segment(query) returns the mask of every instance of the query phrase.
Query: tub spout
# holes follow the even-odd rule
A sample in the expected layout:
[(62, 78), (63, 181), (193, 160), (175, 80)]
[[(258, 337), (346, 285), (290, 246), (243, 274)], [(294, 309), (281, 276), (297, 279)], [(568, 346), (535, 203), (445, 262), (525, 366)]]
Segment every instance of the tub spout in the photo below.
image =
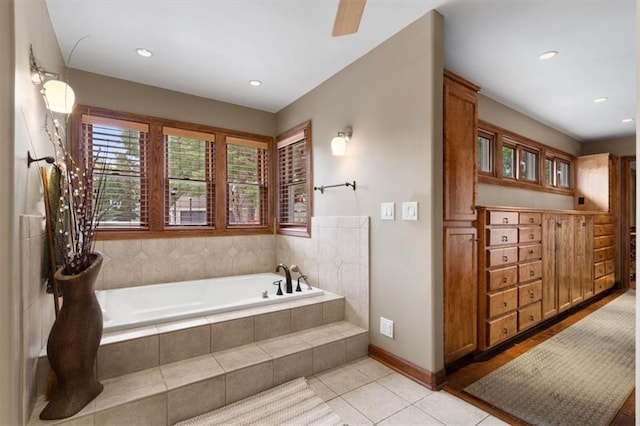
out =
[(284, 269), (286, 280), (286, 293), (293, 293), (292, 281), (290, 271), (288, 267), (282, 263), (281, 263), (276, 266), (276, 272), (279, 272), (281, 268)]

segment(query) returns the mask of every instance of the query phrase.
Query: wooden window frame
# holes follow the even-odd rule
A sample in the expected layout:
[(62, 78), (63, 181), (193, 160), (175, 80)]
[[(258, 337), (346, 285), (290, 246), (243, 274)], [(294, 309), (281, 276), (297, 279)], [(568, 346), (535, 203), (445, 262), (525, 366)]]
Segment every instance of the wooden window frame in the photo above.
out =
[[(313, 192), (312, 147), (312, 121), (306, 121), (282, 133), (276, 137), (276, 154), (274, 155), (276, 164), (275, 170), (276, 180), (275, 190), (276, 194), (276, 231), (278, 234), (311, 238), (311, 222), (313, 207)], [(302, 224), (292, 222), (286, 223), (281, 222), (281, 208), (283, 196), (280, 192), (282, 184), (280, 174), (281, 165), (279, 163), (279, 150), (291, 144), (299, 142), (304, 139), (306, 142), (306, 190), (307, 194), (306, 211), (306, 223)]]
[[(76, 105), (70, 119), (70, 138), (73, 155), (77, 162), (82, 156), (81, 147), (83, 143), (82, 126), (82, 114), (146, 124), (149, 128), (148, 173), (148, 211), (149, 217), (147, 229), (97, 229), (96, 240), (105, 240), (188, 237), (273, 234), (274, 228), (274, 208), (273, 204), (274, 184), (272, 161), (274, 150), (273, 137), (198, 124), (100, 108), (83, 105)], [(197, 225), (183, 226), (165, 225), (165, 184), (164, 127), (179, 129), (189, 132), (197, 132), (215, 135), (215, 181), (213, 214), (215, 215), (213, 226), (201, 226)], [(251, 140), (267, 146), (267, 158), (269, 162), (267, 166), (266, 188), (264, 196), (265, 214), (264, 224), (243, 226), (236, 225), (226, 226), (226, 211), (227, 207), (226, 190), (226, 163), (225, 142), (227, 137)]]
[[(478, 134), (492, 136), (493, 144), (492, 148), (494, 153), (493, 159), (494, 164), (492, 173), (478, 173), (478, 182), (483, 183), (568, 195), (574, 195), (575, 156), (557, 149), (527, 138), (484, 121), (478, 120)], [(537, 154), (537, 175), (535, 181), (524, 179), (521, 175), (520, 162), (524, 151)], [(503, 146), (508, 146), (515, 149), (514, 177), (503, 176)], [(569, 164), (569, 187), (561, 187), (557, 185), (557, 165), (560, 161)], [(544, 173), (544, 159), (553, 159), (554, 174), (553, 179), (554, 185), (547, 185)]]

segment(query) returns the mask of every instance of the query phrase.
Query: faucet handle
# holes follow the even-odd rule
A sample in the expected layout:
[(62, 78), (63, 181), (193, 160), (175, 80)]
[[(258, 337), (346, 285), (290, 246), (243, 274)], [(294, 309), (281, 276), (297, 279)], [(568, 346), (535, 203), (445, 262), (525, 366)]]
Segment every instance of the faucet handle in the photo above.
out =
[(281, 287), (282, 280), (278, 280), (273, 282), (273, 285), (277, 285), (278, 286), (277, 295), (283, 295), (283, 293)]

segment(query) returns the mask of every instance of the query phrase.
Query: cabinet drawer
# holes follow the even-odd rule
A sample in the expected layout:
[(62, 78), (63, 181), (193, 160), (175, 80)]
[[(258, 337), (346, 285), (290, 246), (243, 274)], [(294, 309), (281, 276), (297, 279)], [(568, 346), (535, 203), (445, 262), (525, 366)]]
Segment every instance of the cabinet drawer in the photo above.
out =
[(542, 214), (540, 213), (531, 213), (521, 212), (519, 215), (519, 224), (525, 225), (526, 224), (532, 224), (540, 225), (542, 220)]
[(518, 223), (518, 214), (519, 213), (515, 212), (490, 211), (487, 217), (487, 225), (514, 225)]
[(487, 272), (488, 276), (489, 287), (489, 291), (492, 291), (515, 285), (518, 279), (518, 268), (519, 267), (515, 266), (510, 267), (492, 270)]
[(611, 235), (615, 233), (614, 225), (612, 224), (597, 224), (599, 225), (594, 225), (594, 236), (598, 236)]
[(503, 248), (493, 249), (487, 250), (487, 266), (492, 267), (515, 263), (518, 261), (518, 247), (509, 247), (507, 248)]
[(539, 301), (518, 310), (518, 330), (520, 331), (530, 327), (536, 323), (540, 322), (541, 318), (541, 302)]
[(594, 240), (594, 249), (604, 248), (605, 247), (613, 246), (613, 236), (608, 235), (610, 236), (605, 236), (595, 237)]
[(614, 219), (612, 215), (596, 215), (594, 218), (594, 224), (607, 224), (614, 223)]
[(518, 304), (520, 307), (525, 306), (533, 302), (541, 300), (542, 294), (542, 282), (543, 281), (539, 280), (534, 282), (519, 286), (518, 291)]
[(516, 287), (511, 289), (491, 294), (488, 295), (489, 318), (497, 317), (510, 311), (514, 311), (517, 307), (518, 298), (517, 297), (517, 291)]
[(486, 230), (487, 234), (486, 240), (490, 246), (496, 246), (500, 245), (513, 244), (517, 243), (518, 233), (517, 228), (494, 228)]
[(594, 264), (594, 278), (599, 278), (605, 275), (606, 273), (605, 266), (605, 262), (601, 262)]
[(594, 293), (597, 294), (601, 293), (603, 291), (607, 289), (606, 285), (607, 281), (606, 276), (601, 276), (603, 277), (597, 278), (594, 282)]
[(542, 261), (537, 261), (519, 265), (518, 266), (518, 270), (519, 282), (525, 282), (542, 278)]
[(512, 312), (512, 313), (496, 319), (487, 322), (487, 342), (490, 347), (514, 335), (517, 331), (517, 312)]
[(614, 272), (615, 272), (615, 261), (612, 259), (605, 261), (605, 274), (610, 274)]
[(607, 260), (607, 255), (609, 251), (609, 248), (602, 248), (600, 249), (594, 250), (594, 256), (593, 260), (595, 263), (602, 262), (606, 260)]
[(605, 276), (605, 287), (608, 289), (613, 287), (615, 283), (615, 274), (612, 273)]
[(519, 243), (540, 242), (541, 240), (541, 227), (521, 227), (518, 229), (519, 237)]
[(518, 258), (520, 262), (539, 259), (542, 257), (542, 248), (541, 244), (535, 244), (533, 245), (520, 246), (518, 249)]

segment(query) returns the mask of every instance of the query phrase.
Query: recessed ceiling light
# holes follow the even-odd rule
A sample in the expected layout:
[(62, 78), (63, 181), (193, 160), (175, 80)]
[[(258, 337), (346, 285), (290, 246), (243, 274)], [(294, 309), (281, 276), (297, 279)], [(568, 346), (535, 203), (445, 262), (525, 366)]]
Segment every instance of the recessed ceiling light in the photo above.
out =
[(593, 102), (596, 103), (601, 103), (606, 101), (609, 99), (606, 97), (601, 97), (593, 99)]
[(149, 50), (145, 48), (137, 48), (136, 51), (137, 54), (142, 57), (148, 58), (152, 56), (153, 55), (152, 51)]
[(250, 79), (249, 84), (252, 86), (256, 87), (262, 85), (262, 82), (259, 80), (251, 80)]
[(622, 123), (629, 123), (634, 121), (633, 118), (626, 118), (622, 120), (621, 119)]
[(552, 58), (556, 56), (559, 53), (556, 51), (548, 51), (544, 53), (540, 55), (539, 54), (539, 59), (542, 60), (547, 60)]

